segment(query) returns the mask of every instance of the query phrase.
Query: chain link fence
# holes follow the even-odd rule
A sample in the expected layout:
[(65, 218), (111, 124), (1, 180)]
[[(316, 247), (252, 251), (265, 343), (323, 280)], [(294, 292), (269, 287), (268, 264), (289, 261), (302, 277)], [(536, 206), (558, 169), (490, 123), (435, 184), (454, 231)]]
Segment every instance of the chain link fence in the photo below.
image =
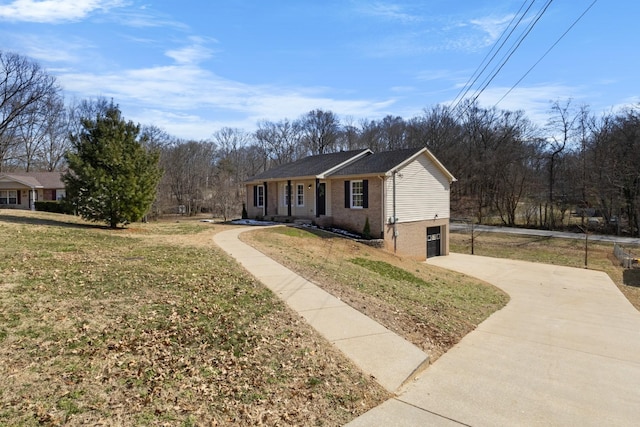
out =
[(616, 243), (614, 246), (614, 254), (624, 268), (633, 268), (638, 266), (638, 257), (630, 251), (626, 250), (621, 246)]

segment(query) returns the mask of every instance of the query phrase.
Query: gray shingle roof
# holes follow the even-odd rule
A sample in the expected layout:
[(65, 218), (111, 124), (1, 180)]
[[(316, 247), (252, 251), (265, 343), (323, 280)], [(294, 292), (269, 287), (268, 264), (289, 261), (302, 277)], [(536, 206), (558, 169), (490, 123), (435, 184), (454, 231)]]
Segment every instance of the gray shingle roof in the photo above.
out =
[(29, 187), (51, 189), (61, 189), (65, 188), (64, 184), (61, 179), (62, 173), (58, 172), (31, 172), (27, 173), (23, 172), (12, 172), (8, 173), (4, 173), (0, 174), (10, 179), (20, 182)]
[(317, 176), (329, 171), (333, 168), (369, 150), (359, 150), (340, 152), (311, 156), (298, 160), (294, 162), (278, 166), (255, 176), (247, 181), (257, 181), (274, 179), (293, 178)]
[[(276, 167), (253, 177), (245, 182), (253, 182), (301, 178), (306, 177), (328, 177), (370, 175), (380, 175), (388, 173), (422, 151), (439, 167), (452, 182), (456, 180), (425, 147), (415, 148), (373, 153), (369, 150), (360, 150), (319, 155), (307, 157), (294, 162)], [(354, 161), (349, 162), (350, 158)]]
[(383, 152), (372, 154), (361, 159), (331, 174), (331, 176), (364, 175), (373, 174), (383, 174), (388, 172), (416, 154), (424, 148), (422, 147), (419, 148), (407, 149)]

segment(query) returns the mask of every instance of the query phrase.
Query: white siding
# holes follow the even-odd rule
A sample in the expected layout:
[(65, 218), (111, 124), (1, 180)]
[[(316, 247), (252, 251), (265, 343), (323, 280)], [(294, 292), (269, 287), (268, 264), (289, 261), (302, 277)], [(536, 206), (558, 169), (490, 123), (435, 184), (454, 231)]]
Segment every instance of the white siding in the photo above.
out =
[[(406, 222), (450, 218), (450, 184), (446, 176), (428, 159), (426, 155), (422, 155), (401, 169), (396, 176), (396, 215), (399, 222)], [(388, 177), (386, 181), (386, 217), (391, 217), (393, 213), (393, 177)]]

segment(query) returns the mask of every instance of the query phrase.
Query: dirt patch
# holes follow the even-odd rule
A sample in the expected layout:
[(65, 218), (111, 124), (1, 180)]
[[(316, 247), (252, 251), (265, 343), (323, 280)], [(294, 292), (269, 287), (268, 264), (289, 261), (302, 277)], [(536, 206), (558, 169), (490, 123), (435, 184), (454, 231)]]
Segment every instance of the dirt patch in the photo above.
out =
[(13, 283), (0, 283), (0, 292), (7, 292), (13, 289), (18, 286), (17, 284)]

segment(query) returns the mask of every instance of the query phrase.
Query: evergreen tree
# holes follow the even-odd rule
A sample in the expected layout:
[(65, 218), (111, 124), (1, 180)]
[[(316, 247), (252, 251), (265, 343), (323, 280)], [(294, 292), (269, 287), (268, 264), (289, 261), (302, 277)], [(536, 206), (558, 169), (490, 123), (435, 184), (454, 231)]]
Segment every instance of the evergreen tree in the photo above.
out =
[(144, 137), (139, 138), (140, 126), (124, 120), (118, 107), (112, 104), (106, 109), (98, 113), (95, 120), (86, 118), (82, 119), (82, 128), (78, 134), (71, 135), (72, 149), (66, 155), (69, 169), (63, 178), (66, 188), (67, 202), (71, 204), (80, 216), (88, 220), (106, 223), (112, 228), (142, 219), (149, 209), (156, 195), (156, 190), (161, 174), (159, 166), (159, 152), (150, 150), (145, 147)]

